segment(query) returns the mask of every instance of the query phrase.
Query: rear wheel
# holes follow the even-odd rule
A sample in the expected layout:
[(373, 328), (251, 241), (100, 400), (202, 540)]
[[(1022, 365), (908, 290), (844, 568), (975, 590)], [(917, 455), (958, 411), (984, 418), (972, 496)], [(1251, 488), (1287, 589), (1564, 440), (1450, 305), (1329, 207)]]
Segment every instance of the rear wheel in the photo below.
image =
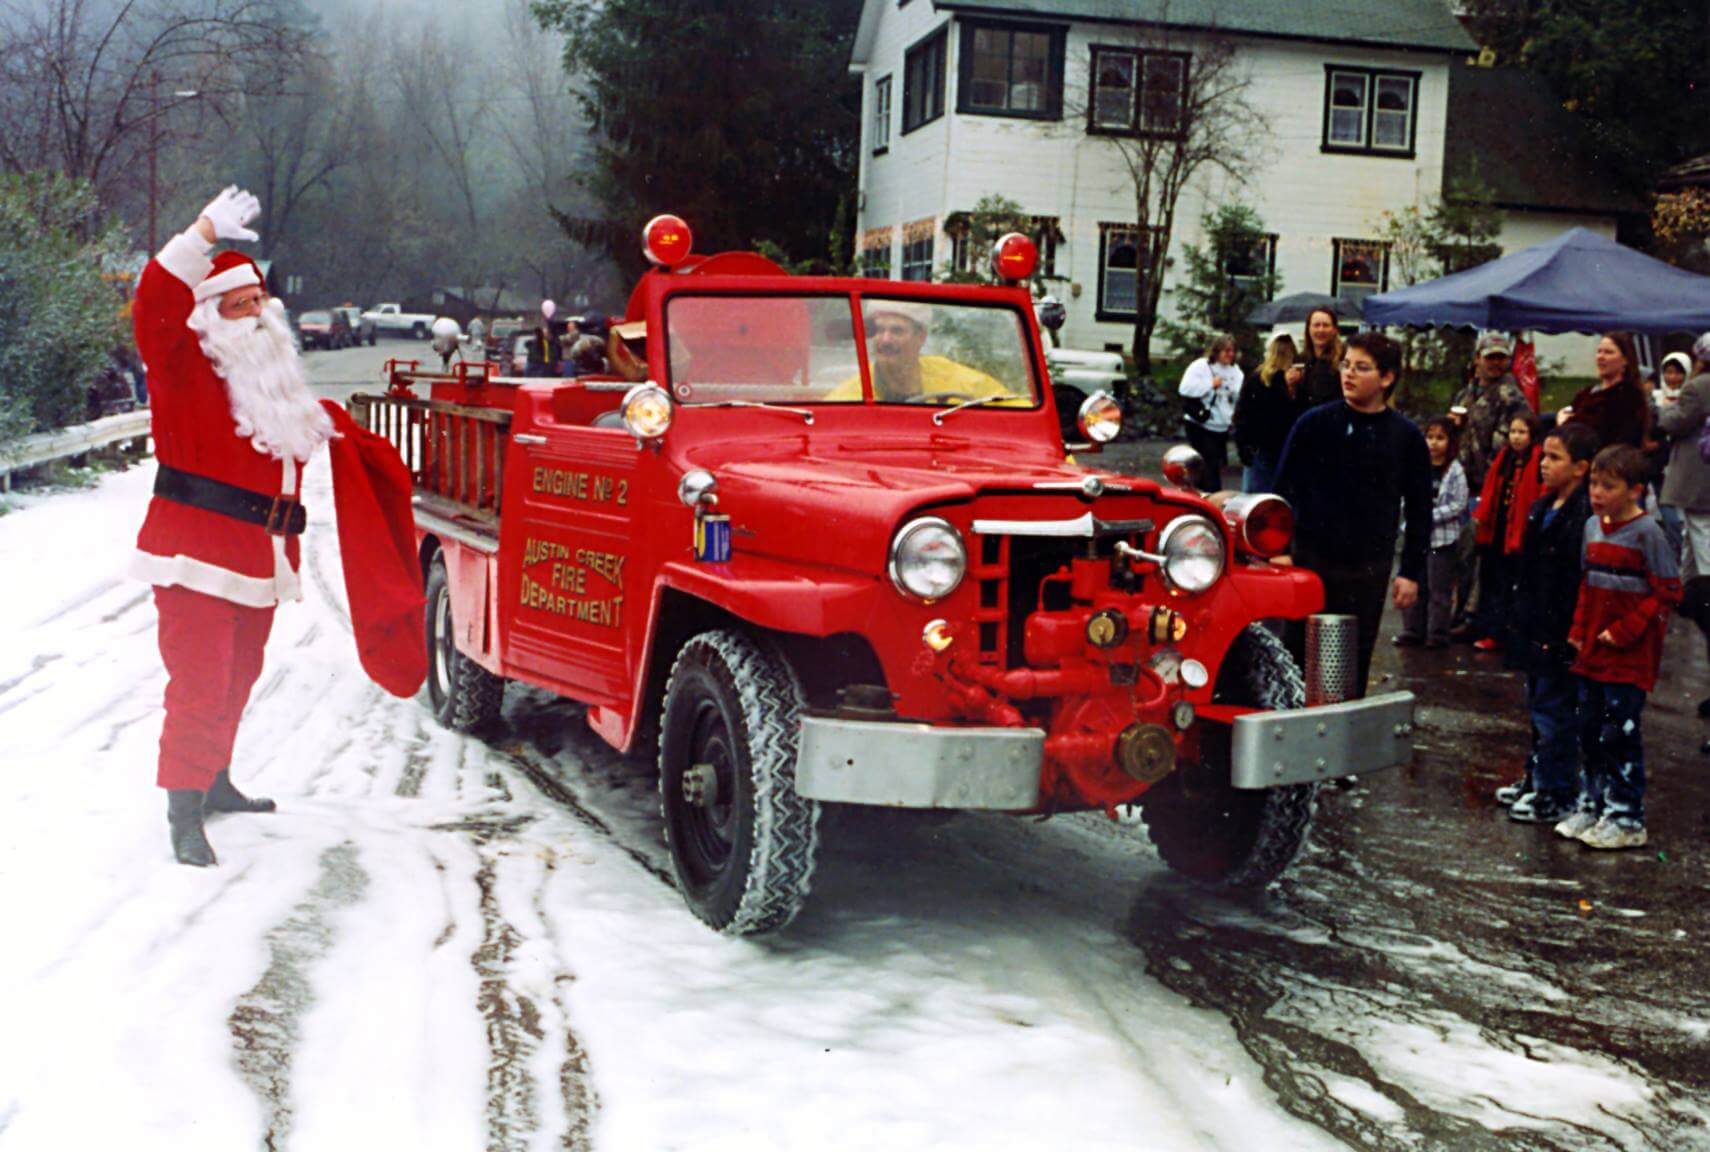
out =
[(418, 340), (422, 340), (427, 338), (427, 329), (425, 325), (417, 321), (412, 327), (411, 331), (412, 337)]
[(799, 912), (809, 891), (817, 843), (818, 805), (797, 795), (794, 784), (802, 687), (783, 657), (745, 634), (720, 630), (694, 636), (677, 654), (666, 689), (659, 754), (661, 805), (666, 840), (679, 889), (695, 914), (716, 930), (733, 935), (781, 929)]
[(471, 732), (491, 725), (498, 718), (502, 706), (505, 681), (471, 661), (456, 648), (448, 575), (443, 555), (435, 554), (427, 583), (424, 626), (430, 667), (427, 679), (428, 700), (436, 719), (444, 726), (460, 732)]
[[(1141, 813), (1160, 855), (1171, 868), (1197, 881), (1219, 888), (1260, 888), (1277, 878), (1295, 857), (1310, 830), (1316, 784), (1296, 785), (1260, 790), (1237, 790), (1230, 784), (1230, 750), (1228, 729), (1206, 726), (1201, 762), (1184, 766), (1144, 794)], [(1214, 695), (1217, 702), (1267, 709), (1297, 709), (1304, 704), (1304, 678), (1282, 641), (1265, 628), (1253, 624), (1240, 634), (1225, 660)]]

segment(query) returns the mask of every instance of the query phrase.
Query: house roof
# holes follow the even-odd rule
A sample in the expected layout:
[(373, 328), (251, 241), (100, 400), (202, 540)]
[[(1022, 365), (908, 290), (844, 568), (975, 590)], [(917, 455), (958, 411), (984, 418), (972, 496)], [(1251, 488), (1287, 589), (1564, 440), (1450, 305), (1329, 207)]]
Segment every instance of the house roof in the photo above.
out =
[(1665, 191), (1675, 191), (1685, 188), (1710, 186), (1710, 153), (1687, 160), (1667, 170), (1658, 181), (1658, 188)]
[(1616, 158), (1601, 146), (1583, 121), (1564, 109), (1541, 77), (1518, 68), (1481, 68), (1456, 61), (1451, 66), (1444, 171), (1445, 195), (1456, 180), (1475, 177), (1492, 190), (1495, 204), (1509, 208), (1613, 214), (1645, 211), (1637, 197), (1621, 189), (1614, 178)]
[[(1216, 29), (1263, 37), (1459, 53), (1476, 51), (1476, 46), (1444, 0), (1241, 0), (1233, 5), (1211, 0), (933, 0), (934, 8), (964, 14), (1080, 21), (1111, 24), (1145, 23), (1188, 29)], [(852, 65), (858, 70), (869, 60), (879, 10), (888, 0), (866, 0), (852, 56)]]

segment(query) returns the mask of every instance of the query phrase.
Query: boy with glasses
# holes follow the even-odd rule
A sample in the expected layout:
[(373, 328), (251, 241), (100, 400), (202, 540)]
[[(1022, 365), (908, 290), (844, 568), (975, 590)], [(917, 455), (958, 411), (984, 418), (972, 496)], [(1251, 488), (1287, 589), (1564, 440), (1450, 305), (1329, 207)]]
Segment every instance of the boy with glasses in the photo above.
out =
[[(1426, 567), (1432, 518), (1431, 464), (1425, 441), (1418, 427), (1386, 404), (1400, 372), (1401, 350), (1396, 343), (1378, 332), (1361, 332), (1347, 341), (1340, 367), (1342, 399), (1311, 409), (1296, 422), (1284, 447), (1275, 490), (1292, 504), (1297, 518), (1294, 554), (1276, 560), (1310, 568), (1320, 576), (1325, 590), (1325, 612), (1352, 615), (1357, 619), (1359, 651), (1355, 694), (1364, 696), (1386, 592), (1403, 611), (1415, 603)], [(1391, 580), (1400, 515), (1404, 508), (1406, 528), (1399, 573)], [(1292, 647), (1303, 647), (1304, 629), (1295, 628)]]

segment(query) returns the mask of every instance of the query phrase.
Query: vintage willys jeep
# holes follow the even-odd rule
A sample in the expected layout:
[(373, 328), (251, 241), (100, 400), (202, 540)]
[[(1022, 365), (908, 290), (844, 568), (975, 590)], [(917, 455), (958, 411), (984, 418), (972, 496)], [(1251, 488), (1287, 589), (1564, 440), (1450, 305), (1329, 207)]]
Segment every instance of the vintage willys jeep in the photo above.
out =
[[(1412, 700), (1407, 693), (1307, 707), (1314, 690), (1267, 621), (1303, 620), (1323, 605), (1313, 574), (1264, 562), (1287, 548), (1293, 518), (1276, 497), (1239, 497), (1219, 507), (1191, 490), (1091, 469), (1069, 458), (1026, 290), (791, 276), (753, 254), (689, 255), (686, 229), (668, 218), (649, 227), (659, 266), (644, 276), (611, 334), (613, 363), (646, 371), (554, 380), (509, 380), (482, 364), (439, 375), (394, 365), (392, 393), (353, 402), (369, 426), (390, 432), (417, 473), (416, 523), (428, 589), (429, 701), (443, 723), (470, 730), (496, 718), (507, 679), (586, 702), (588, 724), (615, 747), (657, 757), (665, 833), (680, 890), (695, 913), (718, 930), (755, 933), (787, 924), (809, 892), (823, 803), (1053, 813), (1139, 804), (1151, 837), (1170, 866), (1208, 884), (1263, 885), (1287, 866), (1308, 832), (1318, 781), (1402, 763), (1409, 754)], [(1096, 395), (1076, 415), (1087, 448), (1115, 434), (1120, 409)], [(999, 267), (1025, 277), (1027, 242), (1015, 236), (999, 248)]]

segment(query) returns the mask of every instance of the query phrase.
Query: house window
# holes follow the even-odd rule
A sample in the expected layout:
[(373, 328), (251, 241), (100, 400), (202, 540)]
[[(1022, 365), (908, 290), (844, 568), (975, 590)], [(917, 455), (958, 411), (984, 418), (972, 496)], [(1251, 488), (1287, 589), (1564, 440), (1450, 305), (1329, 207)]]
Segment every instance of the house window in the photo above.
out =
[(1147, 246), (1145, 232), (1133, 225), (1101, 223), (1097, 319), (1131, 319), (1138, 313), (1141, 291), (1141, 281)]
[(905, 87), (902, 132), (906, 134), (943, 115), (947, 37), (947, 28), (941, 28), (906, 53), (905, 60)]
[(1263, 289), (1265, 281), (1274, 274), (1277, 235), (1273, 233), (1257, 238), (1253, 244), (1243, 250), (1230, 252), (1225, 260), (1224, 273), (1233, 285), (1258, 291)]
[(1061, 29), (965, 22), (962, 27), (958, 97), (958, 112), (1038, 119), (1060, 118), (1065, 31)]
[(891, 91), (892, 77), (888, 75), (877, 80), (874, 87), (872, 133), (872, 150), (875, 155), (882, 154), (887, 150), (890, 139), (891, 105)]
[[(967, 217), (958, 213), (945, 220), (945, 231), (952, 241), (950, 265), (956, 272), (983, 274), (989, 271), (990, 250), (977, 251)], [(1059, 218), (1054, 216), (1034, 216), (1022, 230), (1033, 240), (1040, 257), (1035, 275), (1042, 278), (1055, 277), (1055, 261), (1058, 241), (1061, 237)]]
[(1171, 136), (1181, 133), (1183, 125), (1189, 53), (1114, 48), (1095, 45), (1092, 49), (1089, 131), (1097, 133)]
[(1355, 301), (1385, 290), (1387, 285), (1388, 253), (1389, 246), (1386, 242), (1371, 240), (1337, 239), (1333, 241), (1334, 252), (1331, 294), (1340, 298)]
[(905, 242), (902, 251), (901, 279), (906, 281), (930, 282), (932, 275), (934, 252), (934, 237), (929, 234), (918, 239)]
[(1415, 144), (1416, 108), (1419, 73), (1385, 71), (1339, 66), (1327, 66), (1324, 124), (1322, 148), (1327, 151), (1412, 156)]
[(887, 246), (865, 249), (860, 254), (859, 269), (862, 278), (884, 279), (890, 278), (891, 268), (891, 249)]
[(865, 278), (890, 279), (892, 264), (892, 242), (895, 230), (894, 225), (865, 230), (859, 237), (857, 266), (860, 276)]

